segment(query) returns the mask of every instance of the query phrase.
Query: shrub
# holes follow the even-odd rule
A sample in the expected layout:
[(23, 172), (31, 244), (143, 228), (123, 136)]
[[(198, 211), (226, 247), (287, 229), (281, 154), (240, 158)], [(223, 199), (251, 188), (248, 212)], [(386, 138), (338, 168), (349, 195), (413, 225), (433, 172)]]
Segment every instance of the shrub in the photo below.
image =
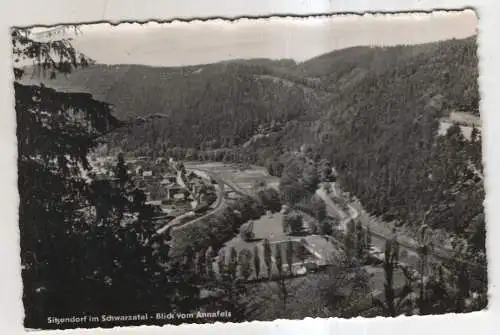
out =
[(241, 226), (240, 231), (240, 235), (243, 240), (248, 241), (253, 239), (255, 235), (253, 231), (253, 223), (254, 222), (250, 221)]
[(290, 212), (290, 213), (284, 215), (283, 218), (283, 223), (284, 227), (288, 227), (289, 231), (292, 233), (290, 234), (295, 234), (299, 233), (303, 231), (303, 222), (302, 218), (298, 213), (294, 212)]

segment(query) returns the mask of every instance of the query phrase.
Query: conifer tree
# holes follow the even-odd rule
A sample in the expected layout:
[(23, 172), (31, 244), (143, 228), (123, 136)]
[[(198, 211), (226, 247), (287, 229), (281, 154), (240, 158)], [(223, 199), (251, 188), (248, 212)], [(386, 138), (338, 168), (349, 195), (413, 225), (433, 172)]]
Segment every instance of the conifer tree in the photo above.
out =
[(123, 153), (120, 153), (117, 158), (117, 165), (115, 171), (115, 175), (119, 182), (120, 188), (124, 188), (126, 184), (129, 180), (127, 169), (125, 162)]
[(234, 247), (231, 247), (229, 252), (228, 271), (229, 274), (232, 280), (235, 280), (237, 276), (238, 255), (238, 253)]
[(293, 244), (292, 240), (288, 240), (286, 246), (286, 263), (288, 266), (288, 270), (290, 274), (293, 274), (292, 269), (293, 259), (293, 255), (294, 251)]
[[(160, 264), (164, 259), (151, 247), (152, 233), (145, 221), (139, 220), (133, 228), (120, 226), (120, 206), (117, 200), (123, 198), (123, 194), (107, 181), (94, 181), (89, 175), (90, 165), (86, 156), (100, 143), (101, 136), (123, 124), (111, 115), (112, 106), (94, 99), (90, 94), (62, 92), (40, 85), (27, 85), (23, 79), (24, 71), (18, 64), (31, 60), (35, 63), (33, 73), (44, 78), (52, 78), (61, 73), (68, 73), (91, 62), (87, 57), (78, 54), (67, 39), (42, 42), (35, 40), (29, 29), (15, 28), (11, 30), (13, 47), (15, 80), (14, 84), (18, 145), (18, 187), (20, 195), (19, 216), (24, 303), (26, 316), (24, 321), (26, 326), (32, 328), (45, 328), (47, 315), (77, 315), (90, 312), (123, 313), (149, 308), (171, 308), (182, 296), (195, 301), (196, 293), (187, 281), (175, 273), (164, 270)], [(177, 286), (164, 286), (165, 277), (178, 282)], [(97, 217), (92, 214), (91, 207), (97, 209)], [(146, 207), (139, 207), (137, 211), (146, 212)]]
[(244, 249), (239, 252), (238, 257), (238, 261), (240, 268), (240, 274), (244, 280), (248, 280), (252, 274), (252, 253), (249, 249)]
[(287, 286), (286, 279), (286, 275), (283, 270), (283, 265), (285, 264), (285, 260), (283, 258), (281, 243), (275, 243), (275, 259), (278, 275), (277, 282), (282, 300), (283, 304), (283, 312), (285, 315), (289, 297), (289, 292)]
[(257, 245), (255, 245), (253, 251), (253, 259), (255, 271), (255, 275), (256, 279), (259, 279), (260, 272), (261, 262), (259, 251), (259, 249)]
[(271, 278), (272, 270), (272, 252), (270, 243), (268, 239), (264, 239), (263, 245), (264, 251), (264, 261), (266, 265), (269, 279)]
[(216, 255), (216, 254), (210, 245), (206, 251), (205, 257), (206, 265), (206, 271), (208, 279), (213, 280), (215, 280), (214, 261), (213, 260)]
[[(25, 70), (16, 64), (30, 59), (35, 62), (34, 70), (53, 78), (58, 72), (67, 73), (76, 67), (85, 65), (89, 60), (84, 57), (78, 58), (76, 52), (67, 41), (39, 42), (34, 40), (29, 29), (12, 29), (13, 52), (15, 60), (14, 72), (16, 79), (14, 84), (18, 145), (18, 186), (20, 194), (19, 222), (21, 234), (21, 258), (23, 265), (24, 290), (23, 295), (26, 312), (25, 325), (36, 323), (47, 316), (36, 313), (39, 308), (52, 309), (70, 307), (62, 292), (88, 276), (74, 266), (74, 259), (84, 253), (83, 236), (85, 224), (78, 224), (74, 220), (85, 223), (85, 216), (74, 210), (86, 207), (88, 187), (80, 172), (90, 167), (86, 156), (97, 144), (97, 138), (118, 122), (111, 116), (109, 105), (93, 100), (89, 94), (77, 93), (63, 93), (43, 86), (25, 85), (22, 80)], [(80, 285), (83, 305), (88, 301), (91, 288)], [(59, 306), (48, 305), (42, 301), (59, 302)], [(78, 301), (78, 296), (70, 297)]]

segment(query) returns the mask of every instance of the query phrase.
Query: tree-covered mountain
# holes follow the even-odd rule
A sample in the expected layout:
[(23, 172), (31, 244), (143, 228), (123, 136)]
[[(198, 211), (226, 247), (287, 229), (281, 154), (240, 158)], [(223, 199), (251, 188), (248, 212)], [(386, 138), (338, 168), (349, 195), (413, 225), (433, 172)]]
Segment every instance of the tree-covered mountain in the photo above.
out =
[(129, 127), (122, 129), (110, 137), (113, 145), (122, 145), (131, 150), (144, 146), (161, 145), (167, 143), (173, 146), (201, 148), (217, 148), (241, 145), (250, 138), (262, 123), (283, 122), (313, 115), (319, 93), (303, 83), (303, 78), (293, 75), (290, 70), (295, 68), (294, 63), (289, 61), (253, 60), (239, 60), (207, 65), (176, 68), (158, 68), (134, 65), (118, 65), (114, 66), (98, 65), (75, 72), (64, 77), (44, 81), (45, 85), (65, 90), (89, 91), (98, 99), (108, 102), (114, 106), (115, 115), (122, 120), (131, 120)]
[[(476, 54), (476, 37), (472, 37), (459, 40), (455, 39), (417, 45), (402, 45), (390, 47), (356, 47), (335, 51), (312, 59), (298, 65), (295, 72), (320, 81), (323, 88), (336, 94), (334, 107), (338, 106), (341, 101), (352, 105), (355, 100), (349, 97), (353, 94), (360, 96), (366, 93), (366, 87), (371, 85), (371, 90), (375, 91), (382, 85), (391, 83), (404, 85), (398, 85), (401, 91), (411, 85), (420, 85), (420, 96), (425, 97), (427, 93), (436, 90), (441, 90), (451, 108), (465, 109), (478, 113), (477, 107), (478, 95), (478, 70)], [(374, 78), (379, 78), (379, 85), (373, 85)], [(401, 82), (411, 78), (412, 82)]]
[[(478, 70), (475, 38), (454, 40), (412, 47), (411, 46), (379, 49), (374, 48), (370, 56), (363, 52), (356, 69), (366, 68), (367, 72), (355, 85), (345, 86), (343, 90), (335, 90), (327, 104), (328, 111), (321, 124), (321, 142), (315, 143), (319, 155), (331, 159), (339, 171), (343, 182), (372, 212), (388, 214), (403, 221), (420, 221), (433, 205), (429, 219), (434, 226), (445, 226), (459, 234), (463, 234), (471, 221), (480, 220), (484, 195), (481, 183), (471, 181), (476, 177), (468, 166), (468, 160), (482, 172), (480, 135), (468, 142), (457, 128), (450, 129), (448, 136), (442, 137), (437, 136), (440, 119), (452, 111), (459, 110), (479, 115)], [(351, 57), (337, 58), (349, 62)], [(335, 74), (330, 73), (324, 76), (329, 79)], [(343, 80), (341, 76), (336, 78), (337, 82)]]
[[(352, 119), (356, 123), (363, 110), (376, 109), (369, 114), (393, 113), (400, 118), (411, 119), (402, 110), (410, 110), (423, 116), (427, 115), (423, 110), (427, 103), (443, 103), (428, 120), (435, 120), (452, 110), (464, 110), (478, 115), (478, 72), (475, 38), (470, 38), (409, 46), (381, 47), (356, 47), (335, 51), (299, 64), (289, 60), (236, 60), (204, 65), (172, 68), (134, 65), (96, 65), (43, 83), (61, 89), (91, 92), (97, 99), (113, 104), (117, 118), (135, 121), (112, 136), (112, 145), (124, 146), (129, 150), (156, 145), (190, 147), (201, 149), (240, 146), (255, 136), (260, 125), (267, 126), (273, 121), (283, 123), (293, 121), (293, 136), (283, 136), (301, 145), (309, 140), (300, 134), (305, 132), (315, 134), (329, 132), (337, 122), (340, 129)], [(387, 119), (378, 122), (396, 120), (389, 114)], [(428, 130), (431, 135), (436, 131), (433, 125)], [(318, 141), (315, 135), (311, 142)]]
[[(446, 137), (437, 136), (440, 119), (453, 111), (464, 111), (479, 116), (478, 69), (475, 37), (409, 46), (380, 47), (356, 47), (332, 52), (299, 64), (285, 60), (238, 60), (206, 65), (172, 68), (160, 68), (132, 65), (109, 66), (97, 65), (71, 74), (46, 85), (90, 91), (98, 98), (115, 105), (115, 116), (132, 122), (109, 136), (109, 146), (131, 151), (165, 153), (193, 157), (208, 159), (244, 160), (261, 164), (277, 159), (284, 152), (298, 150), (307, 144), (313, 157), (330, 159), (340, 173), (340, 179), (347, 189), (359, 197), (370, 211), (407, 221), (419, 221), (433, 203), (442, 203), (438, 209), (434, 209), (429, 218), (434, 226), (443, 225), (457, 233), (466, 231), (470, 222), (481, 220), (483, 192), (481, 183), (465, 183), (470, 176), (469, 161), (482, 171), (480, 137), (471, 142), (464, 141), (459, 132)], [(469, 185), (457, 190), (460, 184)]]
[[(356, 195), (370, 212), (390, 220), (396, 219), (404, 223), (420, 224), (424, 220), (432, 227), (444, 229), (456, 235), (468, 237), (471, 249), (484, 250), (485, 227), (483, 206), (484, 196), (483, 169), (480, 132), (476, 129), (470, 139), (466, 139), (458, 126), (450, 128), (446, 136), (438, 136), (440, 120), (456, 110), (479, 116), (478, 65), (476, 38), (445, 41), (414, 46), (378, 47), (357, 47), (333, 52), (298, 65), (294, 72), (317, 80), (323, 90), (329, 93), (321, 102), (314, 120), (307, 122), (289, 122), (279, 138), (279, 150), (298, 150), (306, 144), (308, 157), (317, 160), (325, 158), (332, 162), (339, 173), (339, 180), (344, 189)], [(268, 166), (273, 166), (277, 162), (286, 165), (282, 157), (272, 158)]]

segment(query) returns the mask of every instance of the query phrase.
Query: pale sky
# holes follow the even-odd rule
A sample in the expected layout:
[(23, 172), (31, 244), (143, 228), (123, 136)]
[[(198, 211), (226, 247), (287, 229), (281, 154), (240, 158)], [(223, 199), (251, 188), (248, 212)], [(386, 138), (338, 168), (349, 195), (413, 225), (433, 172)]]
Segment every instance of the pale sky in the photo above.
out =
[(267, 58), (274, 59), (290, 58), (300, 62), (334, 50), (359, 45), (378, 45), (415, 44), (453, 38), (463, 38), (476, 34), (477, 18), (472, 10), (458, 12), (436, 12), (432, 14), (360, 15), (349, 15), (314, 18), (279, 18), (252, 20), (246, 19), (233, 22), (215, 21), (176, 22), (164, 24), (150, 23), (145, 25), (133, 24), (122, 24), (114, 27), (108, 24), (87, 25), (80, 28), (82, 33), (74, 38), (73, 45), (79, 50), (99, 63), (112, 64), (143, 64), (157, 66), (176, 66), (212, 63), (229, 59)]

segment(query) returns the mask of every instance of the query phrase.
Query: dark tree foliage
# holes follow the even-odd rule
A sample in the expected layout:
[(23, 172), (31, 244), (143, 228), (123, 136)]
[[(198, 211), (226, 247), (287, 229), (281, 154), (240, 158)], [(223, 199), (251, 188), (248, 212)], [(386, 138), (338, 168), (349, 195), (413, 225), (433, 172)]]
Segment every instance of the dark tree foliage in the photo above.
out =
[[(289, 256), (287, 250), (282, 247), (282, 243), (276, 243), (274, 250), (274, 257), (277, 270), (277, 274), (276, 281), (278, 285), (279, 291), (279, 295), (282, 300), (283, 308), (283, 313), (287, 314), (286, 313), (287, 308), (290, 296), (290, 290), (288, 286), (289, 285), (286, 280), (288, 274), (284, 270), (284, 265), (288, 263), (287, 259), (292, 257), (291, 254)], [(288, 270), (291, 271), (291, 268)]]
[[(165, 142), (171, 147), (193, 148), (202, 151), (243, 145), (255, 135), (259, 135), (259, 126), (266, 125), (267, 132), (273, 133), (271, 125), (303, 117), (308, 112), (312, 98), (303, 85), (287, 85), (287, 81), (280, 77), (274, 80), (272, 65), (254, 66), (243, 61), (208, 65), (199, 72), (186, 68), (156, 68), (141, 66), (127, 66), (116, 69), (112, 67), (96, 66), (75, 75), (69, 80), (84, 85), (97, 92), (107, 92), (104, 98), (114, 104), (122, 111), (124, 119), (134, 120), (128, 129), (122, 129), (111, 136), (111, 143), (119, 144), (128, 150), (160, 148)], [(190, 136), (186, 136), (184, 129), (192, 129)], [(143, 91), (140, 98), (131, 92)], [(146, 111), (153, 115), (145, 115), (141, 111)], [(120, 76), (120, 81), (116, 82), (116, 76)], [(172, 94), (165, 95), (166, 90)]]
[(124, 160), (124, 156), (121, 152), (118, 156), (118, 160), (115, 173), (115, 176), (118, 180), (120, 184), (120, 187), (124, 188), (126, 184), (129, 180), (129, 178), (126, 165)]
[(256, 279), (259, 279), (261, 268), (261, 257), (259, 251), (259, 249), (257, 245), (255, 245), (253, 249), (253, 260), (255, 272)]
[[(346, 92), (351, 99), (340, 109), (332, 109), (330, 113), (330, 123), (325, 125), (325, 143), (322, 147), (323, 154), (332, 160), (340, 173), (340, 180), (347, 190), (357, 195), (371, 212), (395, 216), (406, 221), (418, 220), (432, 203), (440, 204), (441, 208), (429, 216), (428, 223), (432, 226), (445, 228), (459, 234), (464, 231), (471, 219), (482, 212), (482, 185), (473, 181), (474, 177), (468, 173), (467, 162), (468, 152), (475, 152), (470, 158), (480, 168), (480, 140), (465, 141), (457, 127), (452, 127), (446, 136), (436, 138), (439, 118), (452, 110), (462, 110), (464, 104), (468, 106), (465, 111), (477, 114), (478, 105), (464, 101), (464, 91), (477, 96), (477, 64), (475, 40), (449, 41), (431, 45), (421, 46), (422, 53), (415, 57), (405, 56), (401, 48), (390, 48), (380, 52), (389, 57), (386, 62), (390, 64), (391, 54), (404, 56), (404, 62), (398, 62), (397, 66), (385, 68), (377, 73), (369, 72), (353, 87)], [(463, 76), (467, 77), (466, 81), (459, 79)], [(472, 76), (467, 71), (473, 71)]]
[(325, 159), (323, 159), (319, 162), (318, 166), (319, 174), (319, 179), (322, 181), (333, 181), (333, 177), (332, 170), (333, 166), (332, 166), (331, 162)]
[(316, 166), (312, 164), (307, 164), (304, 168), (302, 178), (302, 182), (306, 190), (311, 193), (314, 193), (316, 190), (320, 181), (320, 177)]
[(239, 252), (238, 257), (238, 261), (240, 269), (240, 275), (244, 278), (242, 279), (248, 280), (252, 274), (253, 272), (253, 266), (252, 262), (253, 260), (253, 256), (252, 252), (248, 249), (244, 249)]
[(319, 222), (324, 222), (327, 218), (327, 214), (326, 205), (322, 199), (318, 196), (314, 195), (311, 200), (311, 208), (313, 215)]
[[(16, 105), (18, 145), (18, 184), (20, 195), (19, 221), (21, 234), (21, 257), (23, 265), (24, 292), (23, 296), (26, 309), (26, 325), (32, 324), (45, 319), (47, 313), (69, 313), (75, 310), (68, 299), (76, 299), (77, 303), (85, 306), (88, 299), (92, 297), (90, 286), (81, 285), (80, 293), (70, 298), (69, 294), (85, 275), (84, 271), (94, 271), (90, 267), (86, 270), (79, 259), (85, 254), (85, 236), (81, 234), (87, 229), (85, 219), (76, 220), (77, 214), (76, 209), (86, 206), (88, 188), (84, 179), (80, 177), (80, 170), (88, 168), (87, 154), (97, 144), (96, 137), (109, 130), (116, 121), (110, 114), (109, 105), (93, 100), (89, 94), (71, 93), (62, 93), (43, 86), (29, 86), (14, 82)], [(68, 50), (65, 43), (38, 43), (28, 38), (29, 32), (21, 30), (12, 30), (14, 54), (22, 58), (42, 59), (38, 66), (54, 72), (66, 70), (76, 63), (72, 49)], [(52, 50), (69, 60), (57, 63), (49, 57)], [(15, 67), (16, 78), (22, 77), (23, 70)]]
[[(45, 77), (48, 76), (52, 79), (56, 78), (57, 73), (67, 74), (73, 71), (77, 67), (86, 67), (95, 62), (82, 54), (77, 52), (71, 44), (70, 39), (66, 39), (54, 40), (45, 42), (41, 41), (36, 41), (33, 37), (30, 29), (16, 28), (12, 28), (11, 34), (13, 50), (12, 51), (14, 59), (14, 72), (16, 79), (20, 79), (24, 75), (25, 70), (17, 65), (24, 61), (33, 61), (34, 65), (33, 70), (36, 75)], [(71, 30), (78, 31), (77, 27), (68, 27), (67, 30)]]
[[(110, 181), (94, 181), (84, 175), (90, 168), (86, 155), (97, 145), (103, 134), (122, 124), (112, 116), (109, 104), (94, 100), (90, 94), (60, 92), (44, 86), (24, 85), (21, 80), (14, 83), (17, 121), (18, 151), (18, 184), (20, 196), (19, 221), (21, 236), (21, 257), (23, 268), (23, 299), (26, 313), (25, 326), (32, 328), (46, 328), (47, 316), (67, 316), (84, 314), (90, 311), (98, 313), (130, 313), (153, 308), (180, 310), (188, 308), (186, 299), (195, 298), (197, 294), (196, 288), (188, 285), (191, 279), (188, 271), (180, 275), (174, 263), (169, 270), (162, 267), (163, 255), (154, 252), (151, 245), (153, 237), (150, 221), (150, 213), (139, 199), (133, 203), (126, 203), (124, 189), (116, 186)], [(88, 60), (83, 56), (78, 56), (68, 41), (38, 42), (31, 39), (28, 30), (12, 29), (14, 55), (17, 59), (35, 59), (35, 68), (54, 77), (58, 72), (67, 73), (74, 67), (88, 65)], [(130, 227), (122, 226), (121, 218), (125, 208), (134, 208), (140, 218)], [(17, 79), (22, 79), (23, 69), (14, 68)], [(124, 181), (128, 177), (121, 171), (119, 180)]]
[(304, 186), (297, 181), (287, 177), (282, 177), (280, 181), (280, 185), (281, 201), (285, 204), (293, 207), (294, 205), (304, 201), (307, 197), (308, 193)]
[(366, 230), (361, 224), (361, 222), (357, 222), (356, 225), (356, 255), (359, 260), (363, 260), (366, 256), (367, 251), (366, 238)]
[[(235, 322), (241, 322), (246, 320), (248, 302), (247, 293), (247, 289), (242, 281), (234, 277), (229, 266), (225, 267), (220, 267), (221, 271), (216, 279), (204, 284), (204, 286), (216, 292), (216, 296), (208, 301), (203, 307), (207, 311), (212, 313), (214, 310), (227, 311), (231, 312), (231, 320)], [(209, 319), (205, 320), (198, 320), (195, 322), (211, 322), (216, 321), (213, 319)]]
[(384, 287), (385, 300), (387, 307), (387, 311), (390, 316), (396, 316), (395, 301), (394, 303), (395, 296), (393, 280), (394, 273), (399, 257), (399, 253), (398, 246), (396, 241), (387, 241), (385, 249), (384, 265), (384, 269), (386, 280)]
[(293, 212), (293, 211), (283, 215), (283, 227), (287, 227), (287, 231), (288, 231), (292, 234), (298, 234), (302, 232), (303, 232), (303, 221), (301, 215), (296, 212)]
[(355, 228), (353, 223), (349, 222), (347, 226), (347, 230), (343, 237), (344, 237), (344, 250), (346, 255), (347, 261), (352, 262), (356, 255), (356, 243)]
[(264, 261), (267, 268), (267, 272), (268, 278), (271, 278), (272, 268), (272, 251), (271, 247), (270, 242), (268, 239), (264, 239), (263, 245), (264, 255)]
[(260, 204), (264, 206), (272, 212), (278, 212), (281, 208), (281, 203), (279, 193), (276, 189), (269, 187), (265, 188), (262, 188), (256, 191), (256, 198), (257, 198)]
[(320, 232), (322, 235), (331, 236), (333, 233), (333, 228), (332, 223), (329, 219), (325, 219), (320, 222)]
[(250, 222), (243, 224), (240, 228), (240, 235), (243, 240), (247, 241), (251, 241), (255, 236), (255, 235), (253, 231), (253, 223), (251, 220)]
[(285, 254), (286, 262), (286, 263), (288, 267), (288, 271), (291, 275), (292, 274), (292, 270), (293, 258), (294, 251), (293, 242), (290, 240), (288, 240), (286, 244)]
[(397, 291), (394, 286), (394, 276), (395, 272), (398, 268), (399, 252), (399, 243), (394, 239), (386, 241), (384, 262), (383, 266), (385, 275), (384, 292), (384, 300), (376, 298), (373, 300), (374, 306), (381, 309), (385, 316), (394, 317), (402, 314), (411, 315), (415, 312), (415, 302), (412, 285), (409, 274), (405, 272), (407, 280), (403, 288)]
[(237, 271), (238, 261), (237, 256), (238, 258), (238, 253), (234, 247), (231, 247), (229, 253), (228, 268), (227, 266), (230, 277), (234, 280), (236, 280), (237, 276)]
[(265, 165), (267, 169), (269, 174), (272, 176), (281, 177), (284, 169), (284, 164), (274, 157), (267, 160)]

